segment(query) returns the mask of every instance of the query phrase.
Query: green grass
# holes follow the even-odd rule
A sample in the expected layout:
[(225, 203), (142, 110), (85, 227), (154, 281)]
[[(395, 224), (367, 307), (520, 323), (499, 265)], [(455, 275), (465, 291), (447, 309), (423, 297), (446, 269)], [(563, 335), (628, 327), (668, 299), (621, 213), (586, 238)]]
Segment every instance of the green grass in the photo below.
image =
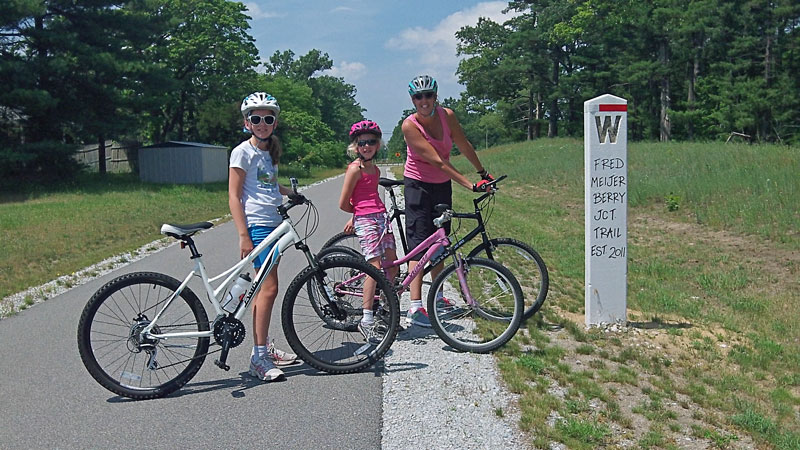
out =
[[(35, 286), (101, 261), (111, 256), (137, 248), (161, 237), (159, 230), (162, 222), (191, 223), (216, 219), (229, 214), (227, 199), (227, 183), (196, 185), (167, 185), (142, 183), (131, 174), (105, 176), (87, 175), (77, 182), (48, 187), (26, 186), (13, 193), (4, 193), (0, 197), (0, 232), (3, 243), (0, 247), (0, 299), (29, 287)], [(335, 169), (315, 174), (313, 178), (299, 180), (303, 185), (343, 171)]]
[(630, 207), (664, 203), (664, 198), (670, 198), (666, 206), (667, 210), (677, 200), (680, 208), (699, 223), (747, 234), (755, 234), (797, 248), (800, 244), (800, 230), (798, 226), (798, 202), (800, 198), (800, 184), (796, 175), (800, 162), (800, 152), (797, 147), (769, 145), (757, 146), (741, 144), (697, 143), (678, 143), (666, 145), (658, 143), (631, 144), (629, 149)]
[[(678, 427), (674, 410), (664, 403), (685, 395), (677, 404), (705, 408), (694, 416), (705, 440), (721, 448), (747, 434), (758, 447), (791, 448), (800, 432), (797, 387), (800, 383), (800, 311), (800, 271), (794, 255), (800, 248), (800, 151), (797, 147), (708, 144), (630, 144), (629, 153), (628, 307), (676, 342), (685, 343), (684, 354), (672, 360), (629, 342), (630, 336), (606, 336), (585, 332), (581, 319), (562, 320), (559, 311), (583, 316), (584, 241), (583, 236), (583, 143), (576, 140), (557, 139), (510, 145), (479, 152), (482, 162), (494, 175), (510, 175), (500, 192), (489, 228), (494, 235), (522, 237), (542, 255), (549, 267), (551, 283), (549, 297), (540, 316), (564, 327), (578, 346), (567, 352), (557, 342), (537, 335), (547, 334), (545, 324), (525, 325), (537, 350), (520, 353), (519, 335), (499, 352), (500, 358), (512, 357), (516, 365), (501, 365), (505, 380), (521, 395), (522, 423), (531, 429), (536, 445), (547, 446), (550, 441), (573, 443), (579, 428), (595, 422), (591, 413), (579, 409), (589, 398), (602, 399), (618, 424), (631, 424), (629, 415), (643, 416), (652, 426), (636, 439), (641, 448), (669, 448)], [(613, 399), (620, 385), (639, 388), (644, 399), (630, 412), (621, 411)], [(531, 383), (548, 385), (554, 381), (571, 393), (562, 401), (546, 395), (539, 401), (528, 397)], [(552, 410), (574, 413), (570, 427), (543, 425)], [(472, 194), (455, 188), (456, 209), (470, 209)], [(593, 359), (578, 372), (564, 363), (580, 356)], [(453, 163), (466, 174), (472, 170), (465, 160), (456, 158)], [(752, 407), (744, 410), (734, 399), (745, 401)], [(666, 322), (684, 325), (671, 327)]]

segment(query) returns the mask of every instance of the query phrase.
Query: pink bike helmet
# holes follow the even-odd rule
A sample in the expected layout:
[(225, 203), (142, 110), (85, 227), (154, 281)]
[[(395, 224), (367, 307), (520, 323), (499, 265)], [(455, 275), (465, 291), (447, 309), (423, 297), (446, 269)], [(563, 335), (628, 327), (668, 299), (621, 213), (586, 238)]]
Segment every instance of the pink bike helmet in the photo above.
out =
[(349, 134), (350, 139), (353, 140), (360, 135), (369, 133), (377, 135), (380, 138), (382, 134), (381, 130), (377, 123), (369, 120), (363, 120), (352, 124)]

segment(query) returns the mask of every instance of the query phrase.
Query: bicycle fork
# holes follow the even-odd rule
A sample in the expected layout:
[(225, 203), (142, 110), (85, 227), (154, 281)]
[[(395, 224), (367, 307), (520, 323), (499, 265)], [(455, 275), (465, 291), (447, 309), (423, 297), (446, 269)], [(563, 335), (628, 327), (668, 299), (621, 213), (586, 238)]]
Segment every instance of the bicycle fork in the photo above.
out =
[(464, 258), (458, 256), (454, 258), (455, 260), (457, 276), (458, 277), (462, 295), (468, 305), (473, 308), (477, 307), (477, 303), (472, 296), (468, 285), (466, 277), (469, 271), (469, 270), (465, 262)]
[(325, 301), (319, 305), (324, 312), (328, 313), (332, 317), (337, 320), (344, 320), (346, 317), (346, 312), (342, 310), (335, 300), (337, 294), (325, 281), (325, 272), (318, 272), (316, 276), (321, 289), (321, 293)]

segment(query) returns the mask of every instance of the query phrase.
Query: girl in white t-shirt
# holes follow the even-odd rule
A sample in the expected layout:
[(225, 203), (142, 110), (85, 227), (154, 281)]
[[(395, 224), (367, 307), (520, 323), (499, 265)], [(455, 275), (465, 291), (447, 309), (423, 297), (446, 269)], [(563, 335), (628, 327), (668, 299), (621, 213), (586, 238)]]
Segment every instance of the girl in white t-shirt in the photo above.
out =
[[(279, 140), (274, 134), (280, 109), (276, 98), (260, 91), (245, 97), (241, 106), (245, 129), (251, 133), (251, 137), (234, 148), (231, 154), (229, 168), (229, 206), (239, 237), (240, 258), (244, 258), (283, 221), (277, 210), (282, 201), (282, 195), (289, 195), (292, 190), (277, 183), (278, 164), (282, 149)], [(283, 373), (278, 367), (296, 362), (296, 355), (276, 349), (269, 337), (270, 318), (278, 290), (277, 265), (267, 276), (255, 297), (252, 310), (254, 346), (250, 361), (249, 374), (265, 381), (270, 381), (283, 377)], [(268, 250), (261, 253), (254, 263), (256, 273), (264, 263)]]

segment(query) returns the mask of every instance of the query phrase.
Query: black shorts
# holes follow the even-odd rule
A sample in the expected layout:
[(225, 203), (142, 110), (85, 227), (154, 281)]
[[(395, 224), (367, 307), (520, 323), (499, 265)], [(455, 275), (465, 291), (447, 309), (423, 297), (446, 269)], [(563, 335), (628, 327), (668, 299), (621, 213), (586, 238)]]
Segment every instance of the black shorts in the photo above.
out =
[[(436, 204), (443, 204), (452, 205), (452, 186), (451, 181), (440, 183), (428, 183), (405, 177), (404, 182), (405, 216), (405, 225), (408, 248), (412, 250), (435, 232), (436, 228), (432, 220), (439, 216), (435, 209)], [(425, 252), (420, 252), (410, 259), (418, 261)], [(450, 221), (443, 226), (448, 235), (450, 231)]]

